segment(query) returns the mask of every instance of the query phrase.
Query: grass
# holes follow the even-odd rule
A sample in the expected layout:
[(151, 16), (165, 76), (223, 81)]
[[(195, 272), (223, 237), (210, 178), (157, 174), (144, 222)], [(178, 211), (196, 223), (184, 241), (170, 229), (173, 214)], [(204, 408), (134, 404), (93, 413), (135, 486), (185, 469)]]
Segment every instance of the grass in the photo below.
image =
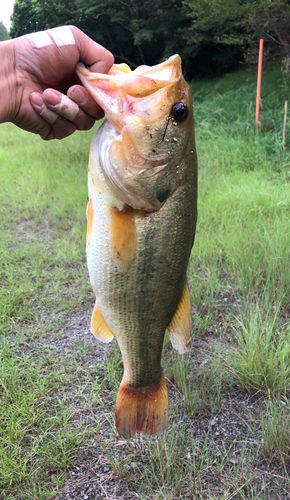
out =
[(286, 395), (290, 387), (290, 355), (289, 332), (289, 323), (279, 325), (279, 320), (278, 315), (281, 310), (277, 306), (274, 311), (269, 310), (263, 311), (259, 304), (251, 303), (248, 310), (237, 320), (239, 326), (236, 333), (237, 345), (230, 352), (228, 356), (228, 364), (232, 372), (234, 377), (243, 389), (253, 394), (260, 391), (278, 399)]
[(60, 400), (54, 397), (53, 406), (50, 410), (51, 394), (56, 392), (63, 383), (63, 378), (66, 378), (66, 372), (54, 363), (53, 370), (50, 363), (36, 364), (21, 354), (17, 355), (13, 354), (6, 341), (3, 341), (1, 347), (0, 371), (1, 403), (1, 457), (0, 470), (1, 486), (16, 483), (43, 472), (53, 471), (65, 468), (70, 461), (76, 448), (80, 443), (80, 433), (75, 429), (70, 427), (70, 422), (75, 412), (73, 408), (64, 408)]
[(284, 409), (286, 405), (285, 401), (279, 401), (275, 403), (270, 402), (267, 406), (266, 415), (261, 414), (261, 421), (263, 440), (263, 449), (262, 454), (264, 459), (268, 462), (277, 461), (283, 464), (289, 462), (290, 456), (290, 418), (288, 408)]
[(193, 365), (191, 357), (187, 356), (181, 357), (176, 354), (170, 357), (170, 363), (166, 368), (166, 372), (173, 385), (179, 393), (188, 414), (192, 416), (197, 415), (212, 414), (213, 411), (220, 408), (221, 404), (221, 397), (223, 380), (222, 379), (222, 371), (218, 369), (217, 363), (205, 358), (200, 366)]
[[(78, 133), (64, 141), (47, 143), (8, 124), (0, 126), (0, 283), (0, 499), (43, 500), (55, 498), (66, 485), (77, 499), (99, 493), (99, 498), (139, 498), (143, 500), (180, 499), (289, 499), (289, 278), (290, 156), (288, 148), (281, 146), (285, 90), (279, 61), (271, 61), (264, 65), (262, 89), (263, 113), (259, 133), (254, 135), (255, 68), (247, 68), (215, 80), (192, 83), (195, 108), (196, 138), (199, 163), (199, 218), (189, 274), (189, 282), (192, 301), (193, 340), (191, 353), (181, 358), (173, 351), (166, 336), (163, 361), (170, 402), (170, 422), (163, 436), (149, 438), (139, 435), (127, 442), (117, 436), (114, 425), (114, 404), (122, 373), (122, 363), (116, 343), (103, 347), (89, 335), (89, 321), (94, 302), (86, 268), (85, 255), (87, 160), (92, 132)], [(289, 129), (285, 140), (290, 142)]]

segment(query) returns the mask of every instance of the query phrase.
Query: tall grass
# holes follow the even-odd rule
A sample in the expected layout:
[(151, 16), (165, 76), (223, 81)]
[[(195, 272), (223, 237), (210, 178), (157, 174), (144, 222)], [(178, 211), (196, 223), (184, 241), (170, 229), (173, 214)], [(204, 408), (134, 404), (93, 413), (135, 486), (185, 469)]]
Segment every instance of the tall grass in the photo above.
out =
[(274, 403), (272, 402), (268, 403), (265, 414), (261, 413), (261, 422), (263, 441), (262, 457), (269, 463), (273, 461), (280, 462), (284, 464), (288, 462), (289, 465), (290, 453), (290, 422), (289, 409), (283, 405), (285, 405), (285, 401), (278, 401)]
[(269, 395), (279, 399), (289, 391), (290, 387), (290, 354), (289, 331), (289, 323), (283, 324), (279, 321), (278, 316), (280, 312), (279, 306), (273, 311), (267, 309), (263, 310), (258, 301), (256, 304), (251, 301), (246, 309), (237, 320), (238, 327), (236, 332), (237, 344), (230, 352), (229, 357), (229, 364), (234, 376), (243, 389), (253, 394), (262, 391), (266, 396)]

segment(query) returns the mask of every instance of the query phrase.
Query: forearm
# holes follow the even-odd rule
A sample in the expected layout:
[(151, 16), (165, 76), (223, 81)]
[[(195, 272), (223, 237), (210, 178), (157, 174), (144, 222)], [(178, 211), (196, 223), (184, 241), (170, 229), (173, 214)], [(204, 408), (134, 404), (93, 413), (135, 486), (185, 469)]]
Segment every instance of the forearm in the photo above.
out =
[(15, 40), (7, 40), (9, 41), (0, 42), (0, 123), (8, 121), (13, 121), (13, 119), (16, 115), (18, 111), (17, 106), (17, 96), (19, 92), (17, 81), (17, 73), (15, 70)]

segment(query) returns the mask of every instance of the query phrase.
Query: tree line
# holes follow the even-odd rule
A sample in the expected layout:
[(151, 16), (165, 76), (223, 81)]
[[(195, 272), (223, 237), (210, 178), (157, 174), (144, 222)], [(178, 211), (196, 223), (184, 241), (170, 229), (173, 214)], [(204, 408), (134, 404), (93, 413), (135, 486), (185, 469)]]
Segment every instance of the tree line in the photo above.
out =
[(116, 62), (126, 62), (133, 68), (141, 64), (155, 64), (175, 53), (179, 53), (183, 60), (183, 67), (187, 77), (191, 78), (197, 75), (221, 74), (234, 68), (243, 61), (254, 61), (257, 56), (258, 44), (257, 40), (261, 37), (265, 38), (267, 58), (280, 53), (285, 53), (289, 66), (290, 56), (290, 0), (157, 0), (16, 0), (12, 16), (12, 23), (9, 35), (15, 37), (28, 33), (67, 24), (74, 24), (99, 43), (111, 50), (115, 56)]

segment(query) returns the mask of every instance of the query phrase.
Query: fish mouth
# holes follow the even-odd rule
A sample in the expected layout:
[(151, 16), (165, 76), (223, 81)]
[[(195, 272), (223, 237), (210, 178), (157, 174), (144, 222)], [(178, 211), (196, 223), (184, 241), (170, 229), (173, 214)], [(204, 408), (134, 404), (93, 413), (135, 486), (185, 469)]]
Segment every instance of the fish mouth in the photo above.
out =
[[(95, 100), (104, 110), (107, 119), (98, 133), (98, 157), (99, 165), (111, 189), (120, 200), (137, 210), (154, 211), (159, 210), (169, 197), (185, 179), (185, 169), (179, 166), (186, 146), (186, 132), (181, 139), (182, 129), (178, 131), (177, 123), (172, 114), (173, 105), (188, 100), (189, 88), (182, 76), (180, 55), (174, 55), (164, 62), (153, 67), (141, 66), (132, 71), (126, 64), (113, 65), (108, 75), (90, 72), (82, 63), (77, 64), (76, 71), (82, 83)], [(174, 137), (179, 134), (180, 138)]]
[[(83, 85), (84, 85), (95, 100), (104, 111), (107, 118), (114, 127), (120, 133), (125, 125), (125, 114), (130, 113), (140, 112), (146, 113), (146, 108), (156, 106), (161, 106), (161, 102), (164, 98), (164, 90), (178, 81), (182, 75), (181, 63), (181, 59), (179, 55), (174, 55), (162, 63), (151, 67), (147, 66), (139, 66), (132, 72), (127, 64), (117, 64), (113, 65), (108, 74), (95, 73), (91, 72), (80, 61), (76, 67), (76, 72)], [(156, 97), (152, 100), (153, 94)], [(163, 89), (163, 92), (157, 92)]]

